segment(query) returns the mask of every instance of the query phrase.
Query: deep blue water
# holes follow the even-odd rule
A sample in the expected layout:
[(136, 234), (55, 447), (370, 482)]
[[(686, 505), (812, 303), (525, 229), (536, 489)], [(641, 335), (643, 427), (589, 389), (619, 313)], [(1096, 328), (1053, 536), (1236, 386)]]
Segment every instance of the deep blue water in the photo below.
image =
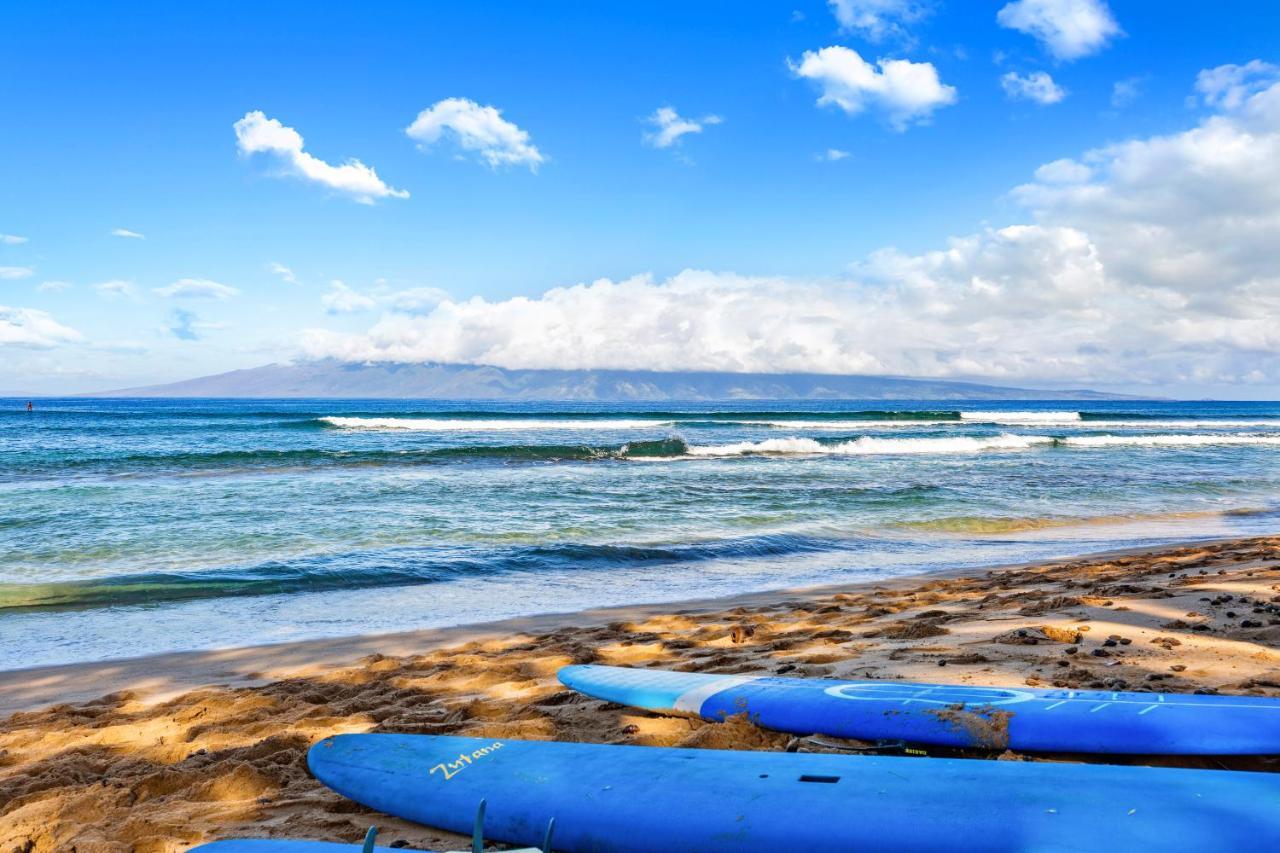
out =
[(1280, 527), (1280, 404), (1153, 402), (734, 402), (726, 404), (443, 404), (435, 401), (103, 400), (42, 400), (31, 414), (20, 400), (0, 400), (0, 668), (462, 623), (531, 613), (853, 580), (1190, 538), (1271, 532)]

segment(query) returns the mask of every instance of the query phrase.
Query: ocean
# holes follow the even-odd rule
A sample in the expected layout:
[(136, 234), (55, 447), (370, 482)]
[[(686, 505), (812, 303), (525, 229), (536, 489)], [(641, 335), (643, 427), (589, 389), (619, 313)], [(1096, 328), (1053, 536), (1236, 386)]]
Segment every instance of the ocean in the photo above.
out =
[(868, 401), (603, 404), (292, 400), (65, 400), (41, 400), (30, 414), (23, 400), (0, 400), (0, 669), (470, 623), (528, 614), (883, 578), (948, 568), (1023, 561), (1180, 540), (1273, 533), (1280, 528), (1280, 404), (1110, 401), (1017, 403)]

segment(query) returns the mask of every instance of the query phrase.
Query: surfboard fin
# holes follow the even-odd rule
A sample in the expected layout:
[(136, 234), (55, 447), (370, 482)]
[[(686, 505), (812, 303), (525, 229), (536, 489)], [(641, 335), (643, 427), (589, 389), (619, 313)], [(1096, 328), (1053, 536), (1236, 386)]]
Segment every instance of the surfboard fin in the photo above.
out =
[(364, 839), (362, 847), (362, 853), (373, 853), (375, 846), (375, 842), (378, 830), (375, 826), (371, 826), (368, 830)]
[(486, 808), (486, 800), (481, 798), (477, 811), (473, 828), (472, 839), (472, 853), (484, 853), (483, 826)]

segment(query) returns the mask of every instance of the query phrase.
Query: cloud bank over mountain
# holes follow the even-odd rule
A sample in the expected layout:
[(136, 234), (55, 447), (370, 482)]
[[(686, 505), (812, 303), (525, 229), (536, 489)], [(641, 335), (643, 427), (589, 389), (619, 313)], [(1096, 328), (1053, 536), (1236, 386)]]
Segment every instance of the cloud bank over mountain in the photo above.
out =
[(1251, 63), (1206, 70), (1199, 76), (1198, 95), (1216, 111), (1186, 131), (1117, 143), (1047, 164), (1009, 195), (1026, 211), (1026, 220), (952, 239), (938, 250), (913, 255), (889, 248), (876, 252), (838, 279), (818, 280), (687, 270), (664, 280), (645, 275), (552, 289), (534, 298), (443, 300), (432, 310), (412, 314), (388, 309), (368, 331), (352, 333), (313, 328), (303, 335), (302, 348), (310, 356), (374, 362), (463, 362), (518, 368), (798, 371), (1119, 383), (1280, 383), (1280, 328), (1273, 320), (1280, 312), (1280, 79), (1270, 65)]

